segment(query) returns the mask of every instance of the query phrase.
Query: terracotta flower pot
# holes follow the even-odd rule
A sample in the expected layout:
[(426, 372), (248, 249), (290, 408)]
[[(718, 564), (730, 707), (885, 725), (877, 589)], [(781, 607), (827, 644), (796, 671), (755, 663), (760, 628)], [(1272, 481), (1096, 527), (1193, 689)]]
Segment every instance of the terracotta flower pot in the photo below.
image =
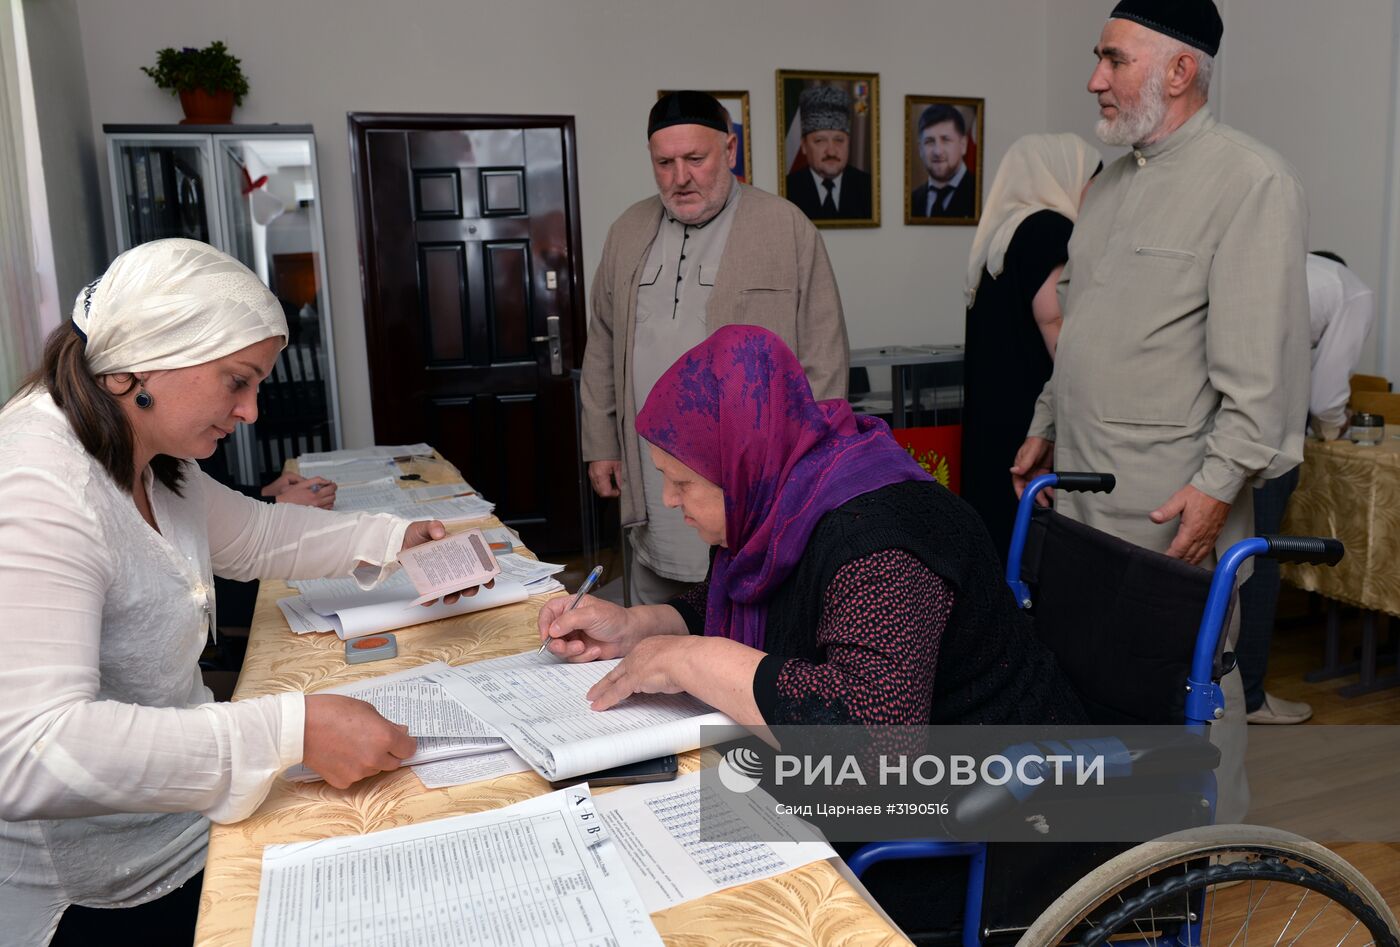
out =
[(180, 124), (210, 125), (215, 124), (227, 124), (231, 122), (234, 105), (234, 93), (230, 91), (211, 92), (202, 89), (182, 90), (178, 93), (185, 117)]

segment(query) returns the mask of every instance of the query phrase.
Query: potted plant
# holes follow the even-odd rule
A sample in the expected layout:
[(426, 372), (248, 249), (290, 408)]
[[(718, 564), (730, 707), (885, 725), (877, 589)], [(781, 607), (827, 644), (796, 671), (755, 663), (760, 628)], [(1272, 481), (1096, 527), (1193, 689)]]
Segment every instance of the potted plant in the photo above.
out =
[(225, 124), (231, 121), (233, 107), (241, 104), (248, 91), (248, 83), (240, 68), (240, 60), (230, 54), (222, 41), (217, 41), (202, 49), (187, 47), (181, 49), (167, 48), (159, 50), (155, 67), (141, 67), (142, 71), (152, 78), (157, 86), (179, 96), (186, 117), (180, 124)]

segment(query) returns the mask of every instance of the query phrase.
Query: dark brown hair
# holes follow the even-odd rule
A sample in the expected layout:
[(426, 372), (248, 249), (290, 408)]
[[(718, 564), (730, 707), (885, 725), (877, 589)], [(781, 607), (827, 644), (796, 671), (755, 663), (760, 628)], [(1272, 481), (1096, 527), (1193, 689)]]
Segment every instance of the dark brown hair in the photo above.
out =
[[(90, 369), (85, 358), (83, 338), (67, 323), (50, 334), (46, 342), (40, 366), (24, 381), (19, 390), (24, 392), (40, 386), (46, 389), (63, 412), (84, 448), (99, 462), (123, 491), (131, 492), (134, 479), (134, 434), (117, 399), (130, 393), (138, 383), (133, 375), (125, 372), (126, 388), (114, 394)], [(180, 460), (166, 455), (157, 455), (150, 464), (155, 478), (178, 496), (183, 478)]]

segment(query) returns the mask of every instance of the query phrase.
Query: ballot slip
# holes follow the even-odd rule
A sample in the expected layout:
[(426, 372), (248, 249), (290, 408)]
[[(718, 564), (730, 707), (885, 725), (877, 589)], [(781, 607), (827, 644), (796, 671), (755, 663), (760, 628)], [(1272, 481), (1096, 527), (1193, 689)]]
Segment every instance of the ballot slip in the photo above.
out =
[(586, 786), (576, 786), (497, 809), (360, 835), (266, 847), (264, 851), (253, 939), (254, 947), (379, 943), (417, 943), (457, 947), (519, 943), (585, 947), (663, 944)]
[[(413, 604), (420, 597), (408, 576), (400, 570), (370, 589), (362, 588), (355, 578), (347, 577), (295, 581), (291, 583), (301, 594), (300, 601), (283, 609), (291, 628), (299, 633), (318, 630), (320, 624), (327, 624), (342, 639), (374, 634), (520, 602), (544, 589), (527, 586), (509, 576), (500, 575), (450, 604), (440, 600), (430, 605)], [(308, 610), (324, 622), (316, 622), (304, 614)]]

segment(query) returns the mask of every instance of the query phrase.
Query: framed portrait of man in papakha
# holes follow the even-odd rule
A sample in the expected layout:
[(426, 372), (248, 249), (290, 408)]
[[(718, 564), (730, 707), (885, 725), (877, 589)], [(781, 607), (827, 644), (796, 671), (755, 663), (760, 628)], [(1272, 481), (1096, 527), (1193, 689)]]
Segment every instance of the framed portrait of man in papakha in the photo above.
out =
[[(732, 132), (737, 136), (736, 159), (732, 171), (741, 182), (751, 184), (753, 171), (750, 128), (749, 91), (723, 91), (701, 90), (714, 97), (728, 112)], [(670, 94), (673, 90), (658, 90), (658, 99)]]
[(905, 97), (905, 223), (916, 225), (977, 225), (982, 207), (984, 99), (910, 95)]
[(873, 73), (777, 71), (778, 150), (780, 194), (798, 206), (818, 227), (874, 227), (880, 225), (878, 75)]

